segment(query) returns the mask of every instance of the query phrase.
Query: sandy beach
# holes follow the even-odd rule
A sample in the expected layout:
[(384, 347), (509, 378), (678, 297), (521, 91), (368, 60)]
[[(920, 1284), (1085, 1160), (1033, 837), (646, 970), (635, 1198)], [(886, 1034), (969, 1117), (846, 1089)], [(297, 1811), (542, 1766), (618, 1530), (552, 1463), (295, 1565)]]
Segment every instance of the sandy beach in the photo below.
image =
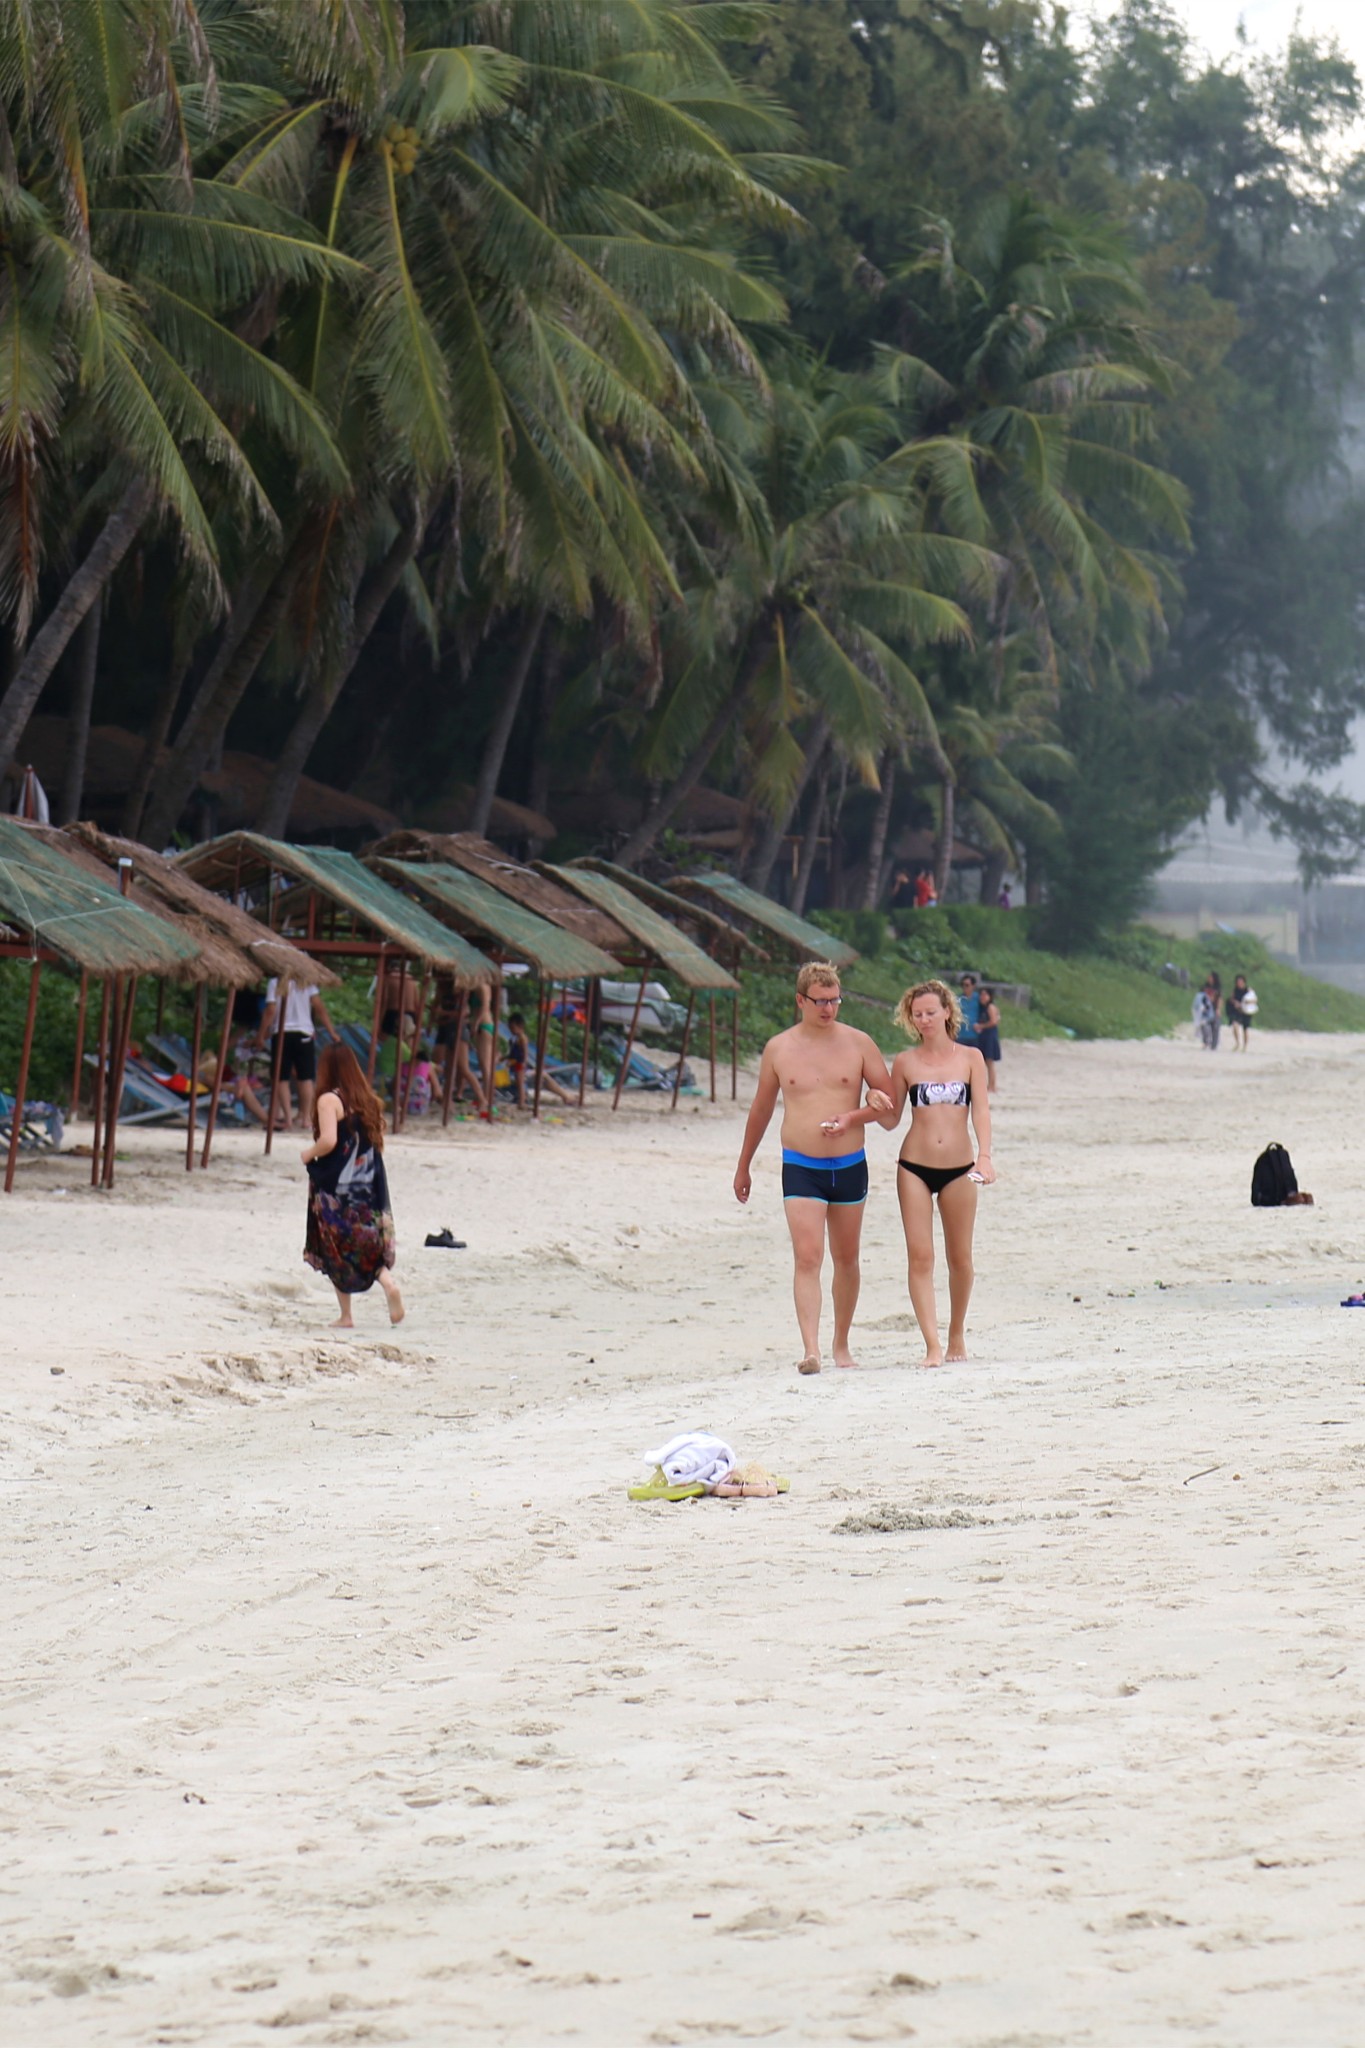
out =
[[(1259, 1035), (1249, 1056), (1203, 1054), (1189, 1039), (1007, 1048), (995, 1133), (1000, 1184), (981, 1198), (972, 1364), (922, 1373), (906, 1295), (890, 1136), (874, 1131), (858, 1371), (800, 1381), (774, 1135), (761, 1152), (747, 1212), (729, 1191), (743, 1113), (728, 1103), (405, 1134), (388, 1148), (409, 1319), (390, 1332), (378, 1293), (359, 1302), (353, 1339), (329, 1334), (330, 1290), (302, 1266), (303, 1177), (293, 1139), (262, 1161), (258, 1137), (227, 1135), (211, 1172), (186, 1176), (173, 1134), (129, 1133), (114, 1195), (92, 1194), (80, 1160), (29, 1162), (0, 1214), (5, 1364), (0, 1475), (8, 1556), (0, 1797), (3, 2033), (23, 2048), (478, 2043), (898, 2042), (945, 2048), (1114, 2048), (1155, 2042), (1349, 2048), (1363, 2037), (1365, 1916), (1360, 1625), (1365, 1325), (1336, 1304), (1365, 1280), (1365, 1159), (1354, 1126), (1365, 1040)], [(709, 1427), (791, 1479), (778, 1502), (629, 1505), (643, 1451), (684, 1427)], [(1268, 1138), (1287, 1142), (1314, 1210), (1252, 1211), (1251, 1161)], [(424, 1251), (423, 1235), (448, 1223), (467, 1251)]]

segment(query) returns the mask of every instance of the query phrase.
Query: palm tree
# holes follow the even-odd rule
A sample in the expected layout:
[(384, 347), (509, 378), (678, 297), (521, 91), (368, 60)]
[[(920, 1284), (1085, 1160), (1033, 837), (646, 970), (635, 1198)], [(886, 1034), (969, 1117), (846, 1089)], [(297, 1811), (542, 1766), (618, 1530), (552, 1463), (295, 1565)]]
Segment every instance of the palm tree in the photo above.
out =
[[(278, 527), (251, 436), (275, 445), (299, 471), (340, 482), (344, 466), (322, 413), (284, 366), (259, 349), (245, 328), (252, 303), (307, 280), (354, 268), (284, 205), (239, 194), (202, 173), (217, 130), (240, 114), (240, 94), (217, 74), (208, 33), (190, 0), (134, 0), (92, 10), (76, 0), (4, 0), (0, 7), (0, 90), (10, 163), (5, 180), (5, 260), (0, 269), (0, 483), (4, 499), (0, 600), (24, 651), (0, 703), (0, 756), (8, 758), (58, 658), (150, 519), (166, 527), (197, 577), (199, 603), (210, 610), (221, 601), (219, 526), (268, 541)], [(46, 562), (69, 572), (34, 637)], [(94, 533), (72, 562), (55, 537), (88, 535)]]
[[(1183, 545), (1188, 538), (1183, 487), (1140, 453), (1153, 434), (1151, 395), (1169, 387), (1170, 373), (1150, 342), (1143, 293), (1114, 238), (1018, 195), (988, 205), (960, 251), (946, 222), (929, 226), (921, 255), (905, 270), (901, 326), (907, 347), (879, 350), (877, 383), (907, 432), (953, 439), (972, 463), (991, 545), (1008, 564), (989, 623), (996, 680), (996, 708), (949, 663), (933, 696), (944, 733), (947, 706), (958, 704), (957, 750), (976, 763), (990, 761), (997, 792), (1007, 768), (998, 743), (1011, 718), (998, 710), (1001, 679), (1023, 650), (1006, 659), (1006, 648), (1021, 635), (1031, 648), (1036, 716), (1054, 713), (1064, 679), (1091, 676), (1112, 650), (1135, 671), (1145, 663), (1174, 579), (1152, 543)], [(941, 772), (935, 792), (940, 895), (950, 866), (958, 775)], [(992, 833), (993, 806), (978, 792), (974, 815), (998, 852), (1008, 837)], [(1047, 752), (1034, 758), (1045, 779), (1065, 764)], [(1012, 809), (1027, 810), (1025, 782), (1019, 780)]]
[[(672, 579), (640, 495), (639, 469), (648, 462), (699, 479), (706, 461), (705, 430), (674, 348), (694, 330), (745, 353), (738, 321), (780, 315), (778, 295), (743, 272), (730, 247), (735, 219), (789, 214), (736, 142), (781, 135), (776, 118), (745, 102), (724, 71), (715, 24), (699, 9), (586, 10), (559, 0), (496, 11), (432, 1), (375, 18), (363, 58), (343, 63), (292, 6), (266, 7), (290, 70), (263, 122), (218, 173), (240, 193), (299, 193), (321, 242), (365, 270), (358, 296), (322, 278), (283, 309), (275, 343), (347, 452), (345, 489), (299, 507), (297, 527), (309, 535), (276, 624), (302, 695), (260, 823), (281, 830), (298, 775), (388, 597), (412, 585), (422, 558), (427, 582), (455, 592), (472, 544), (513, 605), (584, 615), (598, 591), (643, 633), (656, 596)], [(148, 825), (174, 821), (255, 672), (243, 657), (206, 710), (183, 727)], [(490, 804), (528, 661), (496, 714), (480, 781), (480, 809)]]
[[(725, 433), (745, 467), (744, 501), (757, 509), (736, 531), (715, 521), (708, 546), (698, 550), (685, 606), (663, 626), (665, 689), (638, 753), (644, 773), (668, 780), (644, 819), (616, 856), (625, 865), (638, 861), (732, 733), (743, 732), (750, 792), (772, 821), (753, 880), (765, 884), (782, 834), (827, 745), (870, 785), (888, 736), (907, 722), (932, 736), (933, 718), (911, 662), (928, 646), (968, 642), (971, 631), (959, 597), (988, 598), (997, 566), (972, 534), (983, 526), (968, 465), (950, 443), (899, 441), (893, 415), (863, 381), (792, 354), (777, 370), (770, 401), (747, 409), (730, 402)], [(957, 516), (957, 532), (932, 531), (931, 509), (946, 527), (948, 506)]]

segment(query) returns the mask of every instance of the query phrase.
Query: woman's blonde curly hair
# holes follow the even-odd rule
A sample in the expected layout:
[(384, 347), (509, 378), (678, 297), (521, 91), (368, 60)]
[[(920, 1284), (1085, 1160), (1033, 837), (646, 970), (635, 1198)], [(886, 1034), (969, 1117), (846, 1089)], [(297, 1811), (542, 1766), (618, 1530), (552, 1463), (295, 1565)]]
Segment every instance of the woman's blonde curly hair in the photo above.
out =
[(920, 1035), (915, 1028), (912, 1019), (912, 1009), (916, 999), (932, 994), (938, 1000), (945, 1011), (947, 1020), (947, 1032), (950, 1039), (956, 1040), (961, 1026), (962, 1016), (956, 997), (946, 984), (939, 980), (933, 979), (916, 985), (904, 994), (896, 1010), (896, 1020), (909, 1038), (918, 1044)]

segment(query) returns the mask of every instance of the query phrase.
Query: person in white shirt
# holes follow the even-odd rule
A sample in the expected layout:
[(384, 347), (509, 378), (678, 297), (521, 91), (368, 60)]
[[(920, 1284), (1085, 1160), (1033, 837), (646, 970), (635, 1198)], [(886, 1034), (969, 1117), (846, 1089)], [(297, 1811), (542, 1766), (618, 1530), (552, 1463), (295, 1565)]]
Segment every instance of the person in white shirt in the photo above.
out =
[[(283, 1046), (280, 1063), (280, 1077), (286, 1092), (291, 1081), (297, 1086), (300, 1124), (311, 1127), (316, 1080), (316, 1027), (319, 1021), (330, 1038), (339, 1037), (315, 984), (301, 986), (288, 981), (283, 1004)], [(258, 1046), (264, 1047), (269, 1039), (273, 1069), (275, 1035), (280, 1028), (279, 979), (273, 978), (267, 983), (266, 998), (257, 1040)]]

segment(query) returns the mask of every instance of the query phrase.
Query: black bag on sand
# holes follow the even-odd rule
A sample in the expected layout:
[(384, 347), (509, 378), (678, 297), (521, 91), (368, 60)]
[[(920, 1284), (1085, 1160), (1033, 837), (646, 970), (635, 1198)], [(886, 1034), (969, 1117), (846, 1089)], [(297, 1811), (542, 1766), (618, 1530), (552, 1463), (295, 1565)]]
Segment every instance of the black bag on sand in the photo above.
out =
[(1287, 1150), (1280, 1143), (1270, 1143), (1259, 1155), (1254, 1165), (1251, 1186), (1251, 1205), (1258, 1207), (1270, 1207), (1288, 1205), (1298, 1193), (1297, 1179)]

